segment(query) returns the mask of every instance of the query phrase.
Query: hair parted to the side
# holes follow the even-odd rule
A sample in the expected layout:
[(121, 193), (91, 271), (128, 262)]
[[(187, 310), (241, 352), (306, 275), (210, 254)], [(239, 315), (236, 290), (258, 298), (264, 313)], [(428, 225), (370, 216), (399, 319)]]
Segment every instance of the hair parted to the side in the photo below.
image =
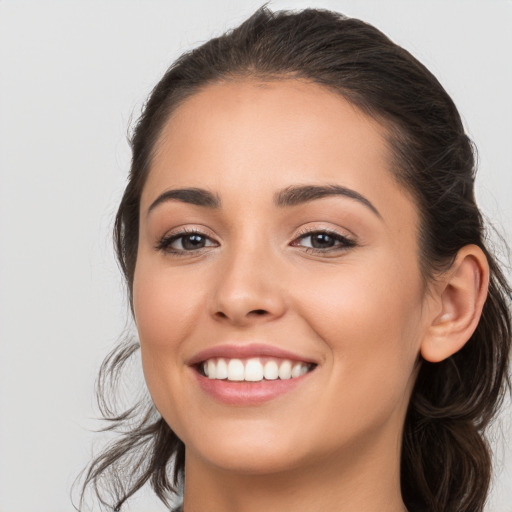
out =
[[(179, 57), (152, 91), (130, 139), (133, 155), (129, 180), (117, 214), (114, 233), (119, 262), (126, 279), (131, 300), (139, 231), (139, 201), (151, 164), (153, 149), (165, 122), (181, 102), (210, 83), (251, 78), (262, 80), (295, 79), (308, 80), (334, 90), (367, 114), (378, 120), (385, 129), (394, 157), (396, 179), (415, 199), (421, 218), (419, 245), (421, 267), (426, 282), (451, 264), (459, 249), (468, 244), (477, 244), (487, 256), (491, 272), (489, 292), (478, 327), (464, 348), (439, 364), (422, 361), (405, 422), (402, 447), (401, 482), (404, 504), (419, 503), (430, 512), (482, 512), (491, 477), (491, 455), (484, 432), (497, 412), (509, 383), (507, 375), (512, 331), (510, 313), (512, 291), (494, 255), (487, 249), (485, 228), (474, 198), (475, 161), (472, 144), (466, 135), (457, 108), (434, 76), (416, 59), (368, 23), (325, 10), (313, 9), (271, 12), (265, 5), (238, 27)], [(82, 498), (91, 487), (104, 507), (118, 512), (129, 497), (149, 481), (157, 496), (166, 504), (179, 489), (184, 466), (185, 447), (149, 402), (144, 400), (128, 410), (116, 412), (105, 399), (124, 364), (140, 348), (134, 340), (117, 346), (101, 366), (98, 392), (100, 408), (110, 430), (119, 432), (120, 437), (92, 462), (84, 474)]]

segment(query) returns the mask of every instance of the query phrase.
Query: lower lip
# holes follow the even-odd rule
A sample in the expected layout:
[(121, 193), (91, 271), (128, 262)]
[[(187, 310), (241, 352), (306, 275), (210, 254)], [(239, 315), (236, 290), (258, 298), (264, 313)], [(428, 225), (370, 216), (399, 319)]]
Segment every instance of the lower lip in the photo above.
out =
[(299, 377), (287, 379), (265, 380), (254, 382), (210, 379), (202, 375), (194, 370), (195, 375), (202, 390), (216, 400), (228, 405), (244, 406), (257, 405), (272, 400), (293, 390), (308, 378), (311, 373), (311, 371)]

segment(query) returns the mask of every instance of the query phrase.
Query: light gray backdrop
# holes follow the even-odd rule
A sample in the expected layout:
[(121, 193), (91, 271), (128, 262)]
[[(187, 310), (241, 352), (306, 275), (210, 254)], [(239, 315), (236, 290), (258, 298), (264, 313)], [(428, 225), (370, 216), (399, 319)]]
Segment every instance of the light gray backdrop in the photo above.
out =
[[(0, 512), (62, 512), (72, 510), (68, 495), (73, 478), (90, 457), (94, 410), (93, 385), (97, 368), (123, 328), (128, 314), (120, 278), (113, 256), (110, 237), (113, 218), (128, 169), (129, 153), (125, 137), (132, 113), (138, 114), (142, 101), (168, 65), (179, 53), (240, 22), (261, 4), (261, 0), (143, 1), (0, 1)], [(271, 1), (272, 9), (314, 6), (332, 8), (375, 24), (431, 68), (455, 100), (480, 151), (479, 203), (508, 239), (512, 240), (512, 2), (508, 0), (302, 1)], [(500, 419), (503, 433), (494, 442), (497, 470), (488, 512), (512, 512), (512, 448), (503, 444), (503, 436), (511, 437), (511, 411), (509, 402)], [(162, 507), (143, 496), (131, 510), (156, 511)]]

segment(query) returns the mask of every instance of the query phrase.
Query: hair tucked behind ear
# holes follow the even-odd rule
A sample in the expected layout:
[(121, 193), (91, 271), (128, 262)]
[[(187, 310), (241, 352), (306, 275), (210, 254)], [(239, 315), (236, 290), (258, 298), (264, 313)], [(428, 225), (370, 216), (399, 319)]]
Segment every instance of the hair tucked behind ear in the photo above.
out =
[[(153, 149), (165, 121), (180, 102), (210, 83), (252, 77), (260, 79), (301, 78), (332, 89), (383, 125), (394, 155), (396, 180), (414, 197), (421, 216), (419, 239), (421, 267), (426, 282), (450, 265), (459, 250), (467, 244), (476, 244), (485, 252), (491, 269), (489, 294), (477, 330), (462, 350), (444, 361), (435, 364), (419, 360), (420, 368), (405, 422), (402, 451), (401, 478), (403, 499), (409, 508), (434, 512), (482, 512), (491, 476), (491, 454), (484, 435), (502, 400), (508, 383), (507, 376), (512, 331), (510, 313), (511, 290), (495, 258), (487, 248), (483, 222), (474, 198), (475, 167), (472, 145), (464, 131), (456, 106), (433, 75), (417, 60), (369, 24), (324, 10), (284, 11), (273, 13), (264, 7), (237, 28), (180, 57), (152, 91), (134, 131), (131, 142), (133, 155), (129, 180), (117, 214), (114, 233), (118, 258), (131, 295), (137, 252), (140, 196), (150, 167)], [(119, 511), (124, 502), (148, 481), (163, 502), (177, 492), (184, 467), (184, 446), (148, 401), (120, 413), (105, 406), (105, 400), (99, 402), (110, 429), (121, 432), (118, 440), (93, 462), (85, 475), (84, 488), (93, 487), (102, 504)], [(116, 381), (118, 372), (136, 351), (138, 344), (121, 345), (107, 359), (101, 368), (99, 396), (113, 392), (107, 383)]]
[(439, 363), (431, 363), (423, 361), (411, 399), (403, 436), (401, 476), (403, 497), (426, 503), (428, 511), (482, 511), (491, 479), (491, 454), (484, 433), (500, 406), (504, 396), (505, 383), (510, 387), (507, 378), (507, 369), (511, 331), (509, 313), (506, 306), (510, 291), (504, 277), (491, 259), (494, 268), (488, 296), (477, 330), (463, 349), (449, 358)]

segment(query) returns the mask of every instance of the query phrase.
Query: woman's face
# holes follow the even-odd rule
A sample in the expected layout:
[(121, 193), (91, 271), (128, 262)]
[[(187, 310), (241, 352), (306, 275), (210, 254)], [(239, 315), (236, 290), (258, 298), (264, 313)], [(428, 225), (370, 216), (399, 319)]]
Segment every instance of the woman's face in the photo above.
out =
[(415, 375), (415, 364), (430, 310), (419, 270), (417, 240), (418, 216), (412, 201), (391, 175), (391, 157), (381, 126), (346, 102), (342, 97), (315, 84), (284, 79), (265, 83), (242, 81), (211, 85), (182, 103), (164, 127), (141, 199), (140, 234), (133, 297), (145, 378), (156, 407), (186, 446), (187, 460), (230, 470), (264, 473), (302, 467), (330, 457), (341, 462), (365, 452), (373, 457), (399, 455), (401, 430)]

